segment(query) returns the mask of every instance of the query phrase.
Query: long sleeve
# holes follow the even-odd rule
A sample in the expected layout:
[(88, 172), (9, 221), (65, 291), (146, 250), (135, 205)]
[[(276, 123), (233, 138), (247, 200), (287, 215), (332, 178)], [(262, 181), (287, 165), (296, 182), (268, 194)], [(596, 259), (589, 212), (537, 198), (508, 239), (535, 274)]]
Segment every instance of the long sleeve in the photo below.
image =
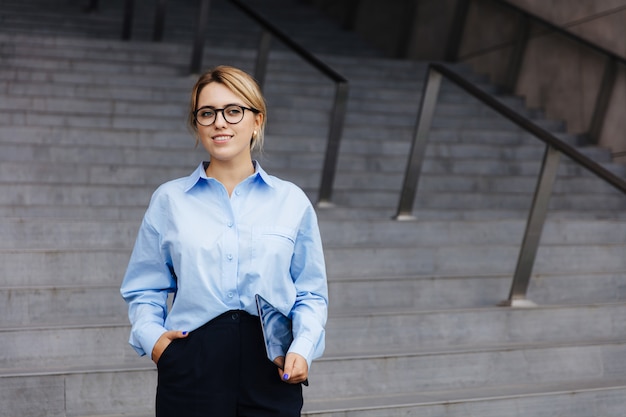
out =
[(305, 211), (295, 243), (291, 269), (291, 273), (296, 289), (296, 301), (291, 314), (293, 322), (294, 340), (289, 350), (305, 357), (310, 366), (312, 361), (322, 355), (325, 347), (325, 326), (327, 317), (328, 294), (325, 264), (320, 234), (316, 216), (313, 208), (309, 206)]
[(167, 313), (167, 301), (168, 293), (174, 291), (176, 284), (168, 266), (161, 252), (159, 235), (145, 218), (142, 222), (121, 288), (121, 293), (129, 307), (129, 317), (132, 327), (129, 342), (140, 356), (151, 352), (154, 345), (159, 337), (166, 331), (164, 324)]

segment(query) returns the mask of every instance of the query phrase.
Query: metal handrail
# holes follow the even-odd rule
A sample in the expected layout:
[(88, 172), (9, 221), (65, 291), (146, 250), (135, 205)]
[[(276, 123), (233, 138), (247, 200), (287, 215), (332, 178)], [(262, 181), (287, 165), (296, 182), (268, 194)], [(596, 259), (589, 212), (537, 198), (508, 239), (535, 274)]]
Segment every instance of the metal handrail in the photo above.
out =
[(440, 73), (463, 89), (518, 125), (518, 126), (534, 135), (547, 144), (555, 148), (597, 175), (622, 192), (626, 193), (626, 181), (605, 168), (589, 157), (580, 152), (580, 151), (559, 138), (552, 133), (503, 103), (490, 94), (481, 89), (477, 85), (443, 64), (433, 63), (429, 67)]
[(564, 154), (626, 195), (626, 181), (613, 173), (539, 125), (503, 103), (444, 64), (432, 62), (429, 67), (409, 157), (406, 169), (398, 208), (395, 220), (406, 220), (413, 219), (412, 210), (428, 138), (428, 134), (434, 113), (442, 77), (446, 77), (462, 89), (546, 144), (546, 149), (527, 223), (508, 300), (504, 301), (501, 305), (514, 306), (523, 306), (534, 305), (526, 296), (528, 286), (548, 208), (548, 203), (557, 171), (560, 155)]
[(265, 30), (269, 32), (287, 46), (294, 52), (326, 76), (335, 82), (348, 82), (345, 78), (306, 49), (300, 45), (285, 33), (249, 6), (246, 2), (239, 0), (230, 0), (230, 2), (236, 6), (261, 26)]

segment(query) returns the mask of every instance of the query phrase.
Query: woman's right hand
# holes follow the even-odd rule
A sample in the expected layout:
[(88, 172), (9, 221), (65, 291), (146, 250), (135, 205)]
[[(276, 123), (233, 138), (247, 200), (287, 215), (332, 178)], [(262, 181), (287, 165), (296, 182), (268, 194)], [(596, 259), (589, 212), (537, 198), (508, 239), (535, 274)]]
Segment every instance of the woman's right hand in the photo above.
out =
[(151, 357), (154, 363), (157, 364), (162, 354), (172, 341), (176, 339), (188, 337), (188, 331), (167, 331), (161, 335), (155, 344), (152, 351)]

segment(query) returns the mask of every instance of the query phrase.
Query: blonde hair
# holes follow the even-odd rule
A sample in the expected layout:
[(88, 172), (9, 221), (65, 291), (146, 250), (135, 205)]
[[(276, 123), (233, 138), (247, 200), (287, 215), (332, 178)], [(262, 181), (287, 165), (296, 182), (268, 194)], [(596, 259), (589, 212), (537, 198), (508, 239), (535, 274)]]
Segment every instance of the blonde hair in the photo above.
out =
[(219, 83), (225, 86), (244, 101), (245, 105), (258, 111), (262, 116), (262, 123), (255, 135), (251, 138), (250, 147), (252, 151), (256, 150), (261, 151), (263, 147), (264, 139), (264, 133), (267, 117), (266, 103), (259, 86), (252, 76), (238, 68), (222, 65), (212, 68), (201, 75), (192, 90), (188, 120), (188, 126), (196, 136), (196, 146), (199, 140), (197, 134), (198, 131), (194, 114), (196, 109), (199, 95), (203, 88), (207, 85), (214, 82)]

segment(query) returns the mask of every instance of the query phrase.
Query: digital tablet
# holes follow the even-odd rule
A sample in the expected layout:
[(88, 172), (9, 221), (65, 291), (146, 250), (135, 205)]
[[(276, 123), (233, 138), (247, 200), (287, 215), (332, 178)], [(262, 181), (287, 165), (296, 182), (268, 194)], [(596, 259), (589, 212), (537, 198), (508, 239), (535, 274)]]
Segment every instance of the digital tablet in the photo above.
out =
[(255, 298), (264, 338), (267, 355), (272, 362), (279, 356), (285, 356), (293, 339), (291, 320), (279, 311), (270, 303), (260, 295), (256, 293)]
[[(292, 327), (291, 320), (277, 309), (260, 295), (256, 293), (255, 299), (260, 320), (268, 359), (276, 364), (275, 359), (281, 356), (284, 358), (293, 340)], [(308, 380), (302, 384), (308, 385)]]

